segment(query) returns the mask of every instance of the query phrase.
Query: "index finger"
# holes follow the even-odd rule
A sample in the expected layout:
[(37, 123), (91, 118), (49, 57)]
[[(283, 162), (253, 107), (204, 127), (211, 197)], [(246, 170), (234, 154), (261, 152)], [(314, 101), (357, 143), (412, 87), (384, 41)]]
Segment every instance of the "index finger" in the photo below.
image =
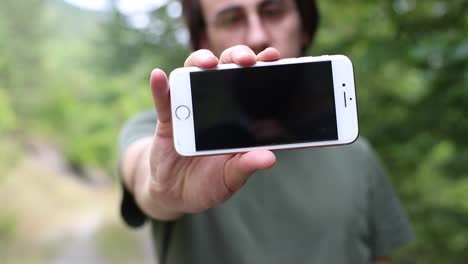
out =
[(210, 51), (206, 49), (202, 49), (196, 51), (189, 55), (184, 64), (184, 67), (188, 67), (193, 66), (205, 69), (208, 69), (216, 67), (218, 63), (218, 60), (216, 56)]
[(220, 56), (220, 63), (222, 64), (235, 63), (239, 65), (240, 66), (250, 66), (255, 64), (256, 62), (256, 57), (254, 52), (248, 46), (242, 45), (238, 45), (227, 49), (223, 51), (221, 55)]

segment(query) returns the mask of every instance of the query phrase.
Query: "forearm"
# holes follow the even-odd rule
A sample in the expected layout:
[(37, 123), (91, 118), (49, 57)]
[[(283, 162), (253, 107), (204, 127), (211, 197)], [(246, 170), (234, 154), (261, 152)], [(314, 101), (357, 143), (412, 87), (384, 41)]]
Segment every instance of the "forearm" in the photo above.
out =
[(172, 220), (176, 219), (182, 215), (182, 213), (176, 213), (162, 203), (162, 199), (158, 198), (158, 194), (153, 185), (150, 162), (150, 157), (151, 147), (153, 139), (149, 137), (147, 138), (141, 139), (131, 144), (125, 153), (122, 160), (122, 174), (124, 183), (128, 190), (133, 194), (137, 204), (145, 214), (152, 218), (162, 220)]

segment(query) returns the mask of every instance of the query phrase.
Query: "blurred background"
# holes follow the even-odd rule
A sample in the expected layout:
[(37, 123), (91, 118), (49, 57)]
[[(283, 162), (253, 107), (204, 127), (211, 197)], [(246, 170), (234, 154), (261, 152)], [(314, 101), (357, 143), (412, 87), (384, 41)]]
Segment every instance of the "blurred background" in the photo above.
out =
[[(153, 263), (152, 245), (146, 229), (135, 231), (125, 228), (118, 215), (120, 192), (116, 173), (118, 132), (124, 121), (139, 111), (153, 107), (148, 82), (150, 71), (157, 66), (169, 71), (182, 64), (189, 51), (187, 47), (188, 35), (180, 19), (181, 7), (177, 1), (167, 0), (113, 0), (0, 0), (0, 263)], [(468, 257), (468, 0), (385, 0), (379, 1), (359, 0), (319, 1), (322, 19), (315, 45), (308, 50), (308, 55), (347, 54), (354, 61), (361, 135), (369, 138), (381, 156), (413, 224), (417, 237), (416, 243), (395, 253), (396, 263), (467, 263)]]

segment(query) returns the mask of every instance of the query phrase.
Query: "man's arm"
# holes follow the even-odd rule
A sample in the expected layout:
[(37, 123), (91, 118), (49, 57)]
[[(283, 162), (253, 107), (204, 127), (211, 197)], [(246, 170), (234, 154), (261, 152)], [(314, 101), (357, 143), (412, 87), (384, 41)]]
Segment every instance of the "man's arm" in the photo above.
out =
[(371, 255), (375, 263), (392, 263), (388, 257), (396, 250), (410, 243), (414, 238), (410, 222), (404, 211), (397, 194), (393, 188), (391, 181), (387, 174), (381, 162), (369, 144), (362, 144), (366, 156), (367, 172), (369, 188), (367, 195), (369, 209), (368, 212), (368, 222), (370, 230), (370, 243)]

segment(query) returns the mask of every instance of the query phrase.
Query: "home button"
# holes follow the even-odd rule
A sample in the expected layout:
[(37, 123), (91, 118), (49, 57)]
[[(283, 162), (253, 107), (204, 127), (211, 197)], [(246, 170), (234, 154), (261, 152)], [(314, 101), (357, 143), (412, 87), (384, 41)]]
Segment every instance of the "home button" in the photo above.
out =
[(184, 120), (188, 119), (190, 115), (190, 111), (188, 107), (184, 105), (181, 105), (176, 108), (175, 113), (176, 117), (180, 120)]

